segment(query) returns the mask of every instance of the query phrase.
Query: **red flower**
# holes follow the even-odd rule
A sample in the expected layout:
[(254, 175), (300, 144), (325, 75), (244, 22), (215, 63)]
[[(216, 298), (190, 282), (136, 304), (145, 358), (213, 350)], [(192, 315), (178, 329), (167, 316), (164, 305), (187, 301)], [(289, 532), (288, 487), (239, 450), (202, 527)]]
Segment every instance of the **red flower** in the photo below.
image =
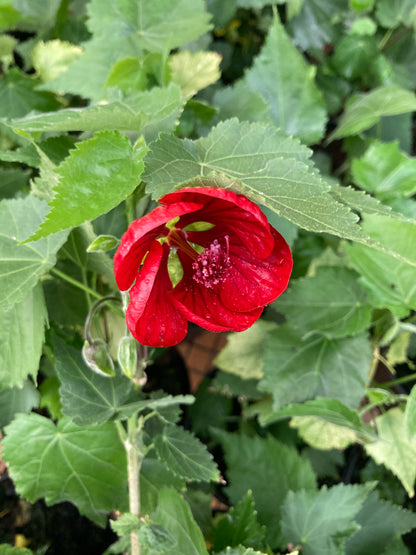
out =
[[(272, 302), (286, 289), (292, 267), (291, 252), (283, 237), (271, 226), (258, 206), (243, 196), (229, 190), (211, 187), (182, 188), (159, 199), (162, 206), (132, 223), (123, 237), (114, 259), (115, 277), (120, 290), (131, 289), (126, 318), (129, 329), (140, 343), (150, 346), (171, 346), (180, 342), (186, 336), (188, 320), (210, 331), (244, 331), (259, 318), (264, 306)], [(183, 274), (178, 283), (172, 282), (169, 263), (176, 255), (180, 262)]]

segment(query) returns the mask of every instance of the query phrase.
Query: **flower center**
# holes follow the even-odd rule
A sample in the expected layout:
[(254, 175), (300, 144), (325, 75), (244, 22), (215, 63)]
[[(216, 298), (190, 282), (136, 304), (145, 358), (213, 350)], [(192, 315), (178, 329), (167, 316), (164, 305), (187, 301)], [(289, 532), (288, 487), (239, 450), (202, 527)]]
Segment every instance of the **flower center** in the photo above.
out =
[(226, 234), (224, 238), (225, 242), (225, 246), (222, 246), (216, 238), (203, 252), (198, 255), (197, 259), (193, 262), (192, 267), (194, 271), (193, 278), (196, 282), (202, 284), (208, 288), (212, 288), (219, 283), (223, 279), (226, 272), (230, 265), (229, 250), (229, 238)]

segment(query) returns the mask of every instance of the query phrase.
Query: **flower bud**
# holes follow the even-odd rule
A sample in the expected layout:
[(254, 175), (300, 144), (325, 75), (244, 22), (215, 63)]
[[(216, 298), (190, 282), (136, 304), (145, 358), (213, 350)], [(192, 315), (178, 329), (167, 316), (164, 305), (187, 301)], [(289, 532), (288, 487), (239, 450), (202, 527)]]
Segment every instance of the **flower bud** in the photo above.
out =
[(95, 372), (100, 375), (107, 377), (111, 377), (115, 376), (114, 364), (109, 353), (107, 344), (103, 340), (98, 338), (89, 342), (86, 340), (82, 349), (82, 353), (85, 363)]
[(128, 378), (132, 379), (137, 377), (137, 364), (138, 360), (137, 349), (137, 341), (133, 337), (129, 335), (121, 338), (119, 342), (117, 358), (122, 371)]

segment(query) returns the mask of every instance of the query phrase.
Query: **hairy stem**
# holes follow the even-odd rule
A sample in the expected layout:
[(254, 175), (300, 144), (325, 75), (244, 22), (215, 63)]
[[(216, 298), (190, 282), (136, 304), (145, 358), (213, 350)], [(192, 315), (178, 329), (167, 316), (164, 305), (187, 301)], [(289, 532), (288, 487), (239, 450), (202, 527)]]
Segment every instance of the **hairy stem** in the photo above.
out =
[[(129, 508), (130, 512), (140, 518), (140, 475), (141, 465), (143, 458), (143, 454), (141, 449), (142, 445), (142, 418), (137, 419), (136, 414), (128, 419), (127, 430), (127, 437), (124, 444), (126, 450), (127, 458), (128, 483), (129, 491)], [(141, 548), (137, 532), (133, 531), (131, 534), (131, 555), (141, 555)]]
[(86, 285), (62, 272), (56, 268), (52, 268), (49, 272), (59, 278), (82, 290), (88, 294), (98, 299), (102, 299), (102, 295), (101, 295)]

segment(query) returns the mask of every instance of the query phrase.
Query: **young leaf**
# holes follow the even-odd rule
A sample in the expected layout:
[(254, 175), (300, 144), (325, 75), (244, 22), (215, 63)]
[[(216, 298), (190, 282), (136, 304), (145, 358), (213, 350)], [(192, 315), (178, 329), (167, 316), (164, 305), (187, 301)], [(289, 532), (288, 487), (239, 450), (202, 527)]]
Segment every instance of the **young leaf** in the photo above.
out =
[(357, 514), (355, 519), (361, 528), (346, 542), (346, 555), (366, 555), (370, 553), (383, 553), (383, 549), (396, 537), (406, 533), (416, 527), (416, 515), (412, 512), (395, 505), (388, 501), (380, 500), (378, 492), (372, 492), (367, 498), (363, 505), (361, 511)]
[(151, 516), (152, 520), (167, 530), (170, 534), (177, 542), (175, 547), (169, 550), (169, 555), (208, 555), (203, 536), (201, 531), (193, 518), (191, 511), (188, 504), (183, 499), (176, 491), (168, 489), (164, 489), (160, 492), (159, 503), (157, 509)]
[(130, 513), (125, 513), (118, 517), (117, 520), (110, 521), (111, 527), (119, 536), (127, 535), (134, 531), (138, 530), (140, 526), (140, 521), (138, 516), (134, 514)]
[(348, 105), (343, 115), (340, 117), (338, 125), (334, 132), (330, 135), (330, 140), (337, 139), (357, 134), (373, 126), (384, 116), (388, 116), (412, 112), (416, 110), (416, 95), (412, 92), (393, 85), (375, 89), (370, 92), (357, 95), (356, 99)]
[(119, 132), (102, 132), (97, 134), (92, 138), (77, 145), (77, 150), (73, 151), (57, 169), (60, 179), (54, 190), (55, 195), (49, 204), (51, 209), (36, 233), (31, 236), (31, 241), (58, 231), (79, 225), (85, 221), (93, 219), (115, 207), (129, 195), (140, 184), (140, 176), (144, 168), (143, 159), (147, 151), (146, 147), (138, 142), (134, 148), (128, 139)]
[(0, 389), (17, 386), (21, 387), (29, 374), (36, 380), (44, 339), (44, 328), (48, 317), (41, 285), (39, 284), (28, 292), (25, 298), (8, 309), (0, 309)]
[(314, 416), (296, 416), (291, 419), (290, 428), (296, 428), (300, 437), (310, 446), (316, 449), (323, 450), (327, 450), (336, 449), (343, 450), (350, 445), (357, 441), (357, 433), (345, 427), (337, 426), (318, 417)]
[(313, 66), (307, 64), (303, 56), (299, 53), (277, 17), (275, 17), (261, 52), (255, 59), (253, 65), (245, 75), (244, 80), (250, 90), (260, 93), (269, 106), (272, 121), (289, 135), (299, 137), (305, 144), (311, 144), (319, 142), (323, 135), (327, 117), (322, 95), (314, 82), (315, 72)]
[(126, 510), (127, 503), (126, 480), (126, 460), (125, 453), (114, 426), (110, 423), (80, 428), (67, 419), (59, 420), (57, 428), (51, 420), (33, 413), (29, 415), (20, 415), (5, 429), (6, 435), (3, 441), (3, 455), (9, 466), (12, 478), (20, 495), (32, 503), (41, 498), (49, 505), (60, 502), (69, 501), (75, 504), (81, 513), (100, 525), (105, 526), (107, 514), (111, 509)]
[(357, 335), (350, 338), (336, 339), (329, 339), (317, 334), (303, 338), (301, 333), (292, 329), (289, 325), (285, 324), (269, 333), (265, 343), (263, 361), (263, 377), (259, 384), (260, 390), (272, 393), (275, 410), (288, 404), (302, 401), (318, 396), (333, 397), (352, 407), (357, 406), (365, 391), (365, 384), (368, 379), (372, 357), (370, 343), (365, 335)]
[[(238, 122), (235, 118), (219, 124), (205, 137), (192, 141), (162, 134), (160, 139), (154, 143), (146, 159), (146, 171), (143, 178), (155, 200), (180, 185), (232, 187), (271, 209), (299, 226), (311, 231), (332, 233), (339, 236), (364, 241), (365, 237), (357, 224), (358, 218), (346, 206), (335, 201), (329, 193), (331, 188), (317, 174), (308, 161), (311, 151), (296, 140), (286, 136), (279, 129), (258, 123)], [(232, 179), (222, 178), (217, 174), (224, 174)]]
[(229, 510), (225, 515), (221, 515), (215, 528), (214, 534), (213, 547), (215, 552), (230, 546), (236, 547), (241, 544), (245, 546), (257, 548), (262, 547), (265, 533), (265, 528), (258, 523), (252, 492), (248, 491), (245, 497), (241, 499), (237, 505)]
[(169, 63), (171, 71), (171, 78), (173, 82), (180, 86), (182, 93), (185, 97), (190, 97), (196, 94), (200, 90), (216, 82), (220, 77), (219, 65), (221, 61), (219, 54), (215, 52), (198, 52), (194, 54), (185, 50), (171, 56)]
[(289, 490), (296, 491), (300, 489), (314, 490), (316, 486), (314, 474), (307, 460), (302, 459), (295, 450), (284, 445), (270, 436), (265, 439), (257, 436), (251, 437), (221, 432), (216, 432), (225, 453), (225, 458), (227, 465), (227, 476), (229, 484), (226, 490), (231, 501), (235, 504), (246, 495), (248, 489), (252, 490), (254, 500), (258, 513), (259, 522), (267, 526), (266, 539), (273, 548), (280, 545), (282, 540), (279, 522), (283, 500)]
[(144, 51), (165, 53), (194, 39), (210, 29), (209, 18), (202, 0), (156, 0), (150, 4), (147, 0), (92, 0), (87, 7), (89, 17), (88, 26), (93, 35), (92, 39), (84, 44), (84, 52), (65, 72), (45, 85), (50, 89), (75, 94), (99, 100), (104, 97), (107, 78), (113, 66), (118, 60), (131, 56), (143, 55)]
[(305, 335), (312, 332), (318, 332), (330, 338), (340, 338), (357, 334), (364, 331), (370, 324), (372, 308), (368, 303), (365, 289), (358, 282), (358, 274), (344, 267), (321, 267), (315, 276), (302, 278), (293, 282), (288, 292), (279, 299), (274, 305), (275, 309), (284, 314), (288, 320)]
[(346, 540), (354, 534), (359, 527), (354, 518), (360, 510), (366, 498), (375, 484), (370, 483), (363, 485), (348, 485), (340, 484), (329, 489), (325, 486), (318, 492), (305, 491), (289, 492), (283, 505), (282, 512), (282, 530), (285, 541), (294, 545), (301, 545), (304, 555), (314, 555), (322, 552), (328, 555), (337, 555), (344, 552)]
[(219, 473), (210, 453), (206, 449), (204, 445), (191, 433), (177, 426), (168, 425), (164, 427), (162, 434), (155, 437), (154, 444), (159, 459), (166, 463), (169, 469), (178, 476), (191, 480), (198, 481), (219, 481)]
[(40, 277), (56, 263), (56, 253), (65, 241), (68, 233), (62, 232), (29, 244), (18, 244), (22, 241), (26, 240), (37, 228), (42, 221), (47, 211), (47, 204), (30, 195), (24, 198), (5, 200), (0, 203), (0, 307), (6, 310), (16, 303), (23, 301), (27, 294), (37, 283)]
[(379, 438), (372, 443), (368, 443), (365, 447), (368, 455), (372, 457), (377, 464), (383, 464), (388, 468), (399, 478), (410, 497), (414, 497), (414, 486), (416, 475), (416, 467), (414, 463), (416, 456), (416, 435), (408, 439), (404, 414), (399, 408), (393, 408), (376, 418), (376, 422)]
[(110, 379), (94, 372), (85, 364), (80, 351), (69, 345), (64, 341), (54, 335), (53, 343), (56, 360), (56, 372), (61, 383), (60, 392), (62, 404), (62, 411), (64, 415), (70, 418), (79, 426), (83, 426), (105, 422), (115, 415), (120, 407), (130, 394), (132, 386), (131, 381), (124, 376), (119, 375)]
[(39, 402), (40, 396), (38, 391), (31, 381), (26, 380), (21, 387), (17, 387), (2, 389), (0, 392), (0, 428), (3, 428), (12, 421), (17, 413), (30, 413), (32, 409), (39, 406)]
[(31, 54), (33, 65), (38, 75), (43, 82), (52, 80), (65, 71), (68, 67), (83, 51), (81, 47), (58, 39), (45, 42), (40, 40), (34, 47)]

